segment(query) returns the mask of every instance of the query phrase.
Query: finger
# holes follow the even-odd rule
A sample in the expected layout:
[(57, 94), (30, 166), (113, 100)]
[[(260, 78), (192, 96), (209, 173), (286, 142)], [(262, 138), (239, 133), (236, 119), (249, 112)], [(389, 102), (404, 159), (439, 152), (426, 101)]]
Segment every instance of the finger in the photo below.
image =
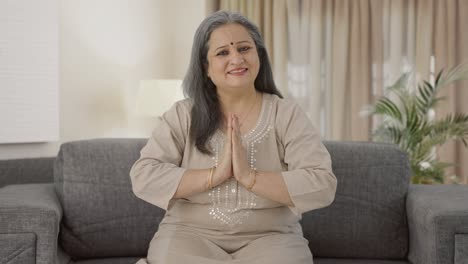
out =
[[(227, 142), (229, 142), (230, 143), (232, 139), (232, 129), (233, 125), (232, 118), (232, 114), (229, 114), (228, 121), (228, 127), (226, 133), (227, 131)], [(230, 148), (231, 145), (232, 144), (228, 144)]]
[(231, 115), (232, 122), (232, 126), (234, 129), (236, 125), (235, 121), (236, 115), (234, 114)]
[(239, 124), (238, 117), (235, 122), (236, 122), (237, 125), (235, 126), (237, 127), (233, 135), (236, 139), (236, 149), (239, 154), (244, 153), (245, 149), (244, 143), (244, 139), (241, 133), (240, 127)]
[(235, 119), (236, 121), (236, 116), (234, 113), (232, 116), (232, 129), (235, 134), (236, 132), (236, 124)]
[(233, 145), (237, 144), (239, 140), (238, 127), (238, 122), (237, 117), (234, 113), (233, 116), (233, 121), (232, 119), (233, 127), (232, 129), (233, 131), (232, 139)]
[(227, 122), (228, 120), (227, 124), (228, 122), (228, 128), (231, 129), (233, 125), (232, 118), (232, 114), (229, 114), (227, 120), (228, 118)]
[(238, 141), (236, 142), (241, 143), (242, 141), (240, 130), (240, 127), (238, 118), (236, 115), (235, 120), (235, 134), (237, 138)]

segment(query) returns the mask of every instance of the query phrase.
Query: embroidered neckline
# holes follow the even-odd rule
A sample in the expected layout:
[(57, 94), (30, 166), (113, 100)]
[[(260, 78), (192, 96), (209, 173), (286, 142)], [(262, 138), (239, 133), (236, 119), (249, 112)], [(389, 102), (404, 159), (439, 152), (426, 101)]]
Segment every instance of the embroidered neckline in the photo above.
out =
[[(270, 94), (264, 93), (262, 95), (262, 101), (261, 110), (256, 123), (254, 127), (242, 136), (242, 138), (244, 142), (251, 141), (252, 137), (255, 133), (259, 129), (263, 122), (265, 118), (266, 113), (267, 97)], [(216, 130), (215, 135), (219, 136), (219, 138), (223, 139), (226, 137), (225, 133), (224, 133), (220, 129)]]

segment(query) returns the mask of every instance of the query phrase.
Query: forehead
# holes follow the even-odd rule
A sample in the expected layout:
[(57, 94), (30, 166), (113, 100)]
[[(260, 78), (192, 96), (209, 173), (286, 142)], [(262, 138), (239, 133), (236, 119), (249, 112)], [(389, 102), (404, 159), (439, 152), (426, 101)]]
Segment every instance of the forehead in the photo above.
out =
[(241, 41), (248, 41), (252, 43), (254, 42), (252, 38), (246, 29), (242, 26), (238, 24), (227, 24), (222, 26), (221, 26), (214, 30), (211, 35), (209, 41), (209, 45), (210, 49), (212, 48), (216, 48), (220, 46), (227, 45), (231, 43), (235, 43)]

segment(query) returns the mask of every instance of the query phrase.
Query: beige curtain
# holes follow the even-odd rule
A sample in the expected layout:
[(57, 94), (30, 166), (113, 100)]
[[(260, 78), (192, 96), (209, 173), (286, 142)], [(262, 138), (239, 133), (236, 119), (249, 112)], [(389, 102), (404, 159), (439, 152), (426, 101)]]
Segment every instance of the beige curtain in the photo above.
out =
[[(371, 130), (378, 125), (380, 120), (363, 116), (360, 113), (364, 106), (371, 104), (384, 92), (384, 88), (394, 83), (403, 72), (413, 71), (418, 73), (415, 81), (432, 78), (442, 68), (447, 68), (468, 61), (468, 0), (315, 0), (259, 1), (214, 0), (213, 10), (222, 9), (240, 11), (259, 25), (264, 35), (279, 85), (285, 95), (296, 98), (313, 122), (320, 130), (325, 139), (334, 140), (371, 140)], [(438, 116), (444, 116), (448, 113), (459, 112), (468, 113), (468, 80), (443, 89), (447, 99), (436, 110)], [(459, 175), (464, 183), (468, 183), (468, 150), (460, 143), (451, 143), (438, 150), (438, 157), (444, 161), (458, 164), (458, 166), (447, 171), (447, 175)]]
[[(384, 67), (383, 71), (388, 77), (384, 82), (384, 86), (392, 83), (401, 72), (412, 70), (417, 72), (419, 79), (431, 80), (437, 72), (443, 68), (447, 69), (463, 62), (468, 62), (468, 35), (465, 28), (468, 23), (468, 0), (387, 0), (373, 3), (383, 10), (384, 43), (391, 43), (383, 46), (384, 58)], [(447, 182), (451, 182), (450, 176), (455, 175), (459, 176), (462, 183), (468, 183), (468, 165), (466, 161), (468, 157), (468, 152), (462, 143), (451, 142), (438, 149), (437, 154), (440, 160), (458, 165), (446, 170)], [(468, 108), (465, 103), (468, 99), (468, 83), (464, 81), (443, 89), (440, 95), (448, 98), (436, 107), (436, 117), (443, 117), (450, 113), (461, 112), (468, 113)]]
[[(468, 63), (468, 35), (467, 31), (468, 21), (468, 1), (464, 0), (452, 0), (438, 1), (434, 0), (433, 7), (433, 11), (432, 48), (435, 59), (435, 70), (437, 72), (443, 68), (449, 68), (463, 63)], [(437, 109), (436, 116), (445, 116), (449, 113), (461, 112), (468, 113), (468, 81), (463, 81), (447, 87), (445, 87), (441, 95), (447, 97), (446, 101), (441, 104)], [(460, 175), (466, 185), (468, 182), (468, 151), (462, 143), (450, 143), (439, 149), (438, 154), (441, 160), (458, 164), (455, 168), (449, 169), (447, 175)]]
[(368, 0), (342, 1), (318, 0), (302, 1), (288, 1), (289, 36), (290, 48), (289, 65), (288, 69), (290, 78), (288, 93), (299, 101), (315, 125), (320, 128), (323, 136), (328, 139), (343, 140), (366, 140), (370, 139), (371, 123), (370, 118), (360, 116), (360, 112), (363, 106), (370, 104), (372, 96), (372, 82), (371, 45), (372, 41), (371, 26), (371, 6)]
[(288, 79), (287, 75), (288, 49), (288, 43), (287, 34), (288, 22), (286, 8), (286, 0), (255, 0), (251, 1), (245, 0), (209, 0), (206, 5), (207, 7), (207, 14), (211, 13), (217, 10), (228, 10), (241, 13), (252, 21), (259, 27), (265, 42), (266, 48), (270, 58), (273, 70), (275, 81), (279, 89), (283, 94), (287, 92), (287, 85)]
[[(379, 120), (367, 118), (359, 114), (364, 106), (372, 103), (383, 93), (384, 88), (394, 83), (403, 72), (414, 71), (418, 73), (414, 82), (423, 79), (429, 80), (439, 69), (454, 66), (468, 59), (468, 42), (466, 30), (468, 23), (468, 0), (356, 0), (352, 1), (334, 0), (288, 0), (289, 44), (289, 80), (288, 91), (291, 96), (296, 97), (316, 125), (320, 128), (325, 138), (333, 140), (371, 140), (371, 130), (379, 124)], [(440, 160), (459, 164), (456, 168), (447, 171), (447, 175), (458, 174), (466, 184), (468, 180), (468, 165), (464, 164), (468, 157), (468, 151), (460, 144), (451, 143), (438, 151)], [(468, 100), (468, 84), (459, 82), (455, 87), (447, 87), (444, 91), (448, 99), (437, 111), (438, 116), (457, 111), (468, 112), (468, 105), (461, 103)]]

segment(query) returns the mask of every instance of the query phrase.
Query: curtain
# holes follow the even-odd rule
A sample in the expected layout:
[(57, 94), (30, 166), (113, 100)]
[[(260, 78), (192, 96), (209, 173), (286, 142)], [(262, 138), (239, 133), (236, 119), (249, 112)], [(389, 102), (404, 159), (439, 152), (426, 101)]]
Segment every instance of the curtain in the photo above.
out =
[[(468, 0), (357, 0), (353, 1), (333, 0), (288, 1), (289, 44), (288, 93), (299, 101), (311, 119), (320, 129), (325, 138), (333, 140), (371, 140), (372, 131), (381, 121), (375, 117), (367, 117), (360, 114), (363, 106), (371, 104), (384, 93), (384, 88), (390, 86), (405, 72), (412, 71), (417, 73), (414, 82), (424, 79), (429, 81), (441, 68), (448, 68), (467, 61), (468, 55), (468, 34), (463, 31), (464, 26), (468, 25)], [(468, 183), (468, 165), (464, 164), (468, 157), (468, 150), (460, 143), (449, 143), (437, 151), (440, 160), (457, 164), (456, 167), (448, 169), (446, 175), (460, 175), (463, 183)], [(468, 99), (468, 86), (466, 81), (443, 89), (443, 94), (448, 97), (436, 110), (438, 116), (444, 116), (448, 113), (459, 112), (468, 112), (468, 105), (462, 103)]]
[(309, 1), (288, 1), (289, 35), (290, 48), (289, 65), (289, 93), (299, 101), (315, 125), (320, 128), (322, 134), (325, 138), (339, 140), (366, 140), (370, 138), (372, 121), (370, 117), (364, 117), (359, 114), (363, 106), (370, 104), (372, 97), (372, 76), (371, 49), (372, 39), (371, 6), (368, 0), (344, 1), (334, 1), (313, 0)]
[[(324, 139), (335, 140), (371, 141), (372, 131), (380, 122), (379, 118), (366, 116), (361, 114), (364, 107), (373, 103), (384, 93), (384, 89), (392, 84), (405, 72), (413, 71), (417, 73), (413, 81), (433, 79), (435, 74), (442, 68), (446, 69), (468, 61), (468, 0), (320, 0), (252, 1), (220, 0), (213, 10), (222, 9), (239, 11), (259, 25), (264, 35), (269, 53), (272, 57), (274, 72), (279, 87), (286, 96), (295, 98), (321, 133)], [(448, 97), (436, 108), (436, 116), (441, 117), (449, 113), (460, 112), (468, 113), (468, 81), (463, 81), (449, 87), (445, 87), (442, 94)], [(458, 165), (447, 170), (447, 175), (459, 175), (463, 183), (468, 183), (468, 165), (464, 161), (468, 160), (468, 151), (462, 144), (451, 142), (436, 150), (440, 160)]]
[[(432, 48), (435, 59), (435, 68), (436, 72), (442, 69), (446, 69), (464, 63), (468, 63), (468, 35), (466, 27), (468, 26), (468, 1), (464, 0), (446, 0), (444, 1), (434, 1), (433, 6), (433, 17), (434, 21), (432, 31)], [(468, 81), (463, 81), (447, 87), (442, 90), (441, 96), (446, 96), (446, 101), (439, 105), (436, 112), (436, 116), (445, 116), (450, 113), (461, 112), (468, 113)], [(444, 161), (457, 164), (457, 166), (449, 169), (447, 175), (455, 175), (462, 176), (463, 183), (468, 184), (468, 151), (461, 142), (452, 142), (445, 145), (439, 149), (438, 154), (439, 158)]]

